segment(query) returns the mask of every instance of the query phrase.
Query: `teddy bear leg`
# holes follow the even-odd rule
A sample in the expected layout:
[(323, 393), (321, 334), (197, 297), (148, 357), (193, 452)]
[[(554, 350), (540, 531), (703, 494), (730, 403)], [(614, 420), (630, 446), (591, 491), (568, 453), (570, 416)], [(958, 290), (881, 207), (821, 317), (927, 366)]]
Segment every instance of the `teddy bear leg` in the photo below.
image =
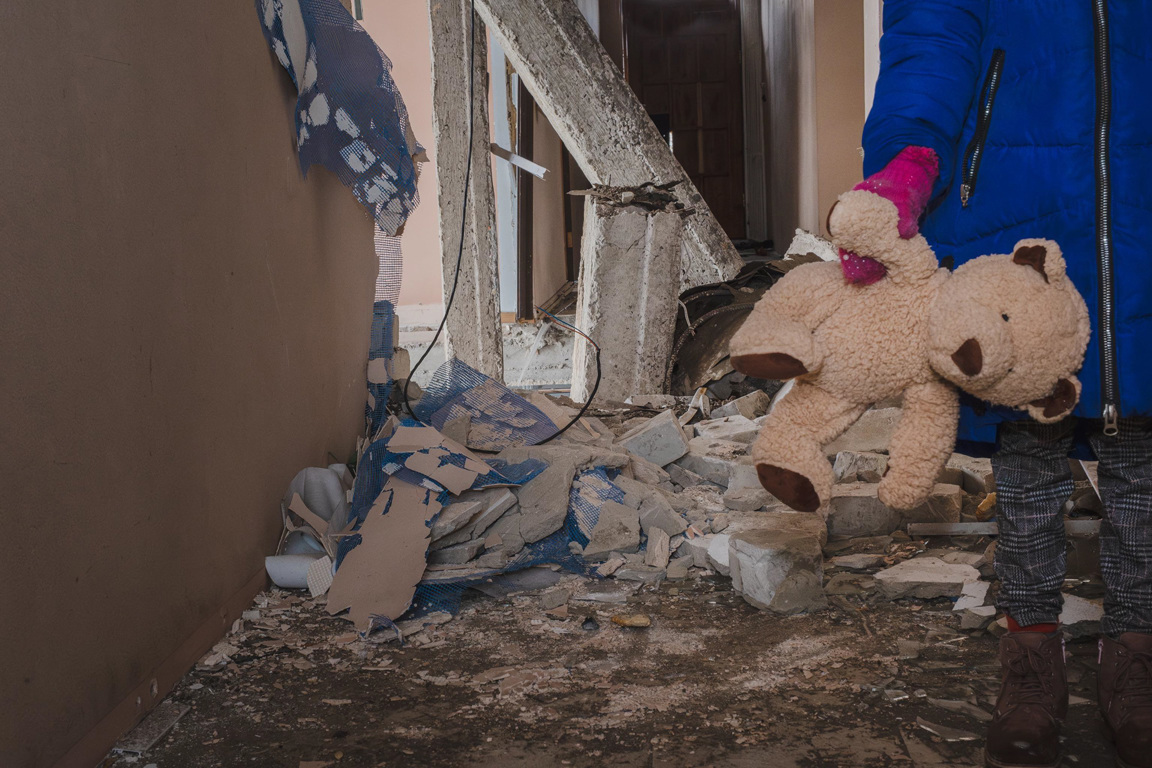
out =
[(767, 418), (752, 450), (752, 456), (762, 486), (783, 503), (798, 511), (814, 512), (830, 498), (833, 478), (831, 466), (823, 451), (823, 446), (841, 434), (859, 418), (866, 407), (850, 403), (815, 385), (800, 380), (775, 406)]
[(904, 392), (903, 414), (891, 440), (888, 469), (878, 488), (878, 497), (885, 505), (898, 510), (913, 509), (926, 501), (954, 448), (959, 408), (957, 390), (939, 380), (929, 383), (911, 387)]

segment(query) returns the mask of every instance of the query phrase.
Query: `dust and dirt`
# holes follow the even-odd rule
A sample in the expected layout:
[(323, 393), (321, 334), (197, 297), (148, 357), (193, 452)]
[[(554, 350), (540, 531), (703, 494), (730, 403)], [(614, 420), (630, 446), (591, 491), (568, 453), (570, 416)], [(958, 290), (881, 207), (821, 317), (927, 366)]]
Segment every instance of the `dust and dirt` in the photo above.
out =
[[(664, 767), (981, 765), (982, 733), (997, 687), (996, 639), (982, 630), (962, 631), (950, 599), (883, 601), (873, 592), (837, 597), (827, 611), (785, 618), (755, 609), (733, 592), (728, 579), (699, 575), (684, 581), (642, 586), (622, 604), (571, 600), (566, 611), (545, 611), (536, 592), (499, 599), (471, 594), (454, 620), (422, 628), (403, 645), (349, 632), (347, 621), (327, 616), (320, 601), (276, 589), (261, 595), (227, 642), (226, 658), (188, 673), (169, 698), (192, 708), (158, 745), (132, 762), (165, 768), (237, 766), (364, 768), (390, 766), (563, 766)], [(1067, 765), (1111, 766), (1110, 751), (1100, 734), (1094, 702), (1094, 642), (1069, 643), (1073, 703), (1067, 725)], [(649, 628), (618, 627), (611, 618), (622, 613), (649, 615)], [(587, 592), (586, 578), (568, 575), (561, 583)], [(123, 767), (130, 759), (112, 756), (105, 765)]]

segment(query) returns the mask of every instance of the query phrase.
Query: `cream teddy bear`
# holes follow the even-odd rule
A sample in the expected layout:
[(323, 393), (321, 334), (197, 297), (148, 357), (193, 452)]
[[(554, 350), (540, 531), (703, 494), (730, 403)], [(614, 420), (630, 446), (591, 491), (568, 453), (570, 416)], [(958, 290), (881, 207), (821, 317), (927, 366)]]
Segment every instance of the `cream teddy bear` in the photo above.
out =
[(875, 402), (903, 394), (903, 415), (890, 444), (889, 468), (879, 487), (879, 499), (892, 508), (909, 509), (924, 503), (953, 449), (958, 417), (958, 387), (988, 402), (1025, 409), (1043, 423), (1059, 420), (1072, 411), (1081, 392), (1077, 377), (1091, 332), (1085, 303), (1067, 276), (1060, 248), (1052, 241), (1036, 239), (1020, 240), (1012, 254), (980, 256), (951, 272), (940, 267), (924, 236), (900, 237), (897, 205), (875, 193), (860, 188), (843, 194), (828, 219), (835, 244), (846, 251), (872, 256), (886, 268), (886, 276), (869, 285), (847, 283), (839, 263), (808, 264), (792, 270), (768, 291), (730, 342), (733, 367), (753, 377), (796, 380), (794, 387), (771, 411), (751, 452), (762, 486), (794, 510), (815, 511), (830, 498), (833, 475), (823, 447), (844, 432)]

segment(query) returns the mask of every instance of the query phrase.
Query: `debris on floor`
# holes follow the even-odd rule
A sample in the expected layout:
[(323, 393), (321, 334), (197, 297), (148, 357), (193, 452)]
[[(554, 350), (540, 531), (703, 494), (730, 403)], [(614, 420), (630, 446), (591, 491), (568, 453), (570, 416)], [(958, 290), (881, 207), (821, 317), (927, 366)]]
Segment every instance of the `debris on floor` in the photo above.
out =
[[(504, 446), (497, 454), (471, 448), (474, 416), (454, 410), (466, 393), (440, 399), (450, 430), (391, 420), (364, 447), (355, 480), (341, 466), (309, 469), (292, 482), (284, 504), (285, 536), (268, 572), (284, 557), (304, 557), (307, 579), (263, 594), (177, 689), (173, 699), (193, 710), (152, 752), (183, 765), (212, 765), (212, 754), (279, 764), (387, 765), (504, 764), (507, 754), (522, 755), (522, 764), (631, 765), (629, 754), (667, 755), (661, 765), (737, 765), (724, 756), (755, 755), (764, 764), (886, 765), (909, 760), (915, 765), (975, 765), (997, 687), (996, 639), (1005, 629), (995, 610), (994, 540), (984, 533), (981, 506), (994, 511), (994, 481), (987, 461), (954, 455), (927, 504), (911, 513), (895, 513), (876, 499), (890, 429), (899, 417), (899, 403), (880, 404), (828, 453), (838, 481), (833, 501), (817, 515), (791, 512), (759, 487), (749, 452), (772, 401), (759, 393), (717, 401), (706, 419), (694, 398), (640, 394), (623, 403), (598, 404), (563, 435), (540, 446)], [(1072, 690), (1090, 697), (1093, 658), (1086, 639), (1099, 628), (1101, 587), (1098, 576), (1069, 578), (1063, 621), (1070, 640)], [(529, 398), (481, 384), (507, 426), (521, 416), (567, 422), (578, 410), (568, 399), (535, 393)], [(1091, 728), (1069, 727), (1070, 751), (1093, 755)], [(908, 536), (926, 523), (941, 527), (941, 536)], [(285, 696), (306, 703), (293, 712), (279, 700)]]

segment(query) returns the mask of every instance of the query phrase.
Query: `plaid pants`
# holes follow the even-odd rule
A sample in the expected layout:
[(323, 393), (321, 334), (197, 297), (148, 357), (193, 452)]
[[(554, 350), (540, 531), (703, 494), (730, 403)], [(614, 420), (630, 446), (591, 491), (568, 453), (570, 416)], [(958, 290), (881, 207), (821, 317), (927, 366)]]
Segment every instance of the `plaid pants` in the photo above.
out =
[[(1044, 425), (1033, 422), (1004, 422), (1000, 428), (1001, 451), (992, 460), (997, 492), (999, 532), (994, 565), (1001, 582), (998, 606), (1021, 625), (1057, 622), (1062, 606), (1061, 588), (1066, 573), (1066, 546), (1061, 507), (1073, 492), (1074, 483), (1067, 457), (1073, 446), (1076, 421), (1069, 419), (1057, 424)], [(1096, 421), (1090, 440), (1099, 461), (1098, 482), (1105, 513), (1101, 528), (1100, 565), (1107, 592), (1102, 631), (1113, 638), (1124, 632), (1152, 633), (1152, 419), (1122, 419), (1118, 436), (1106, 437)]]

